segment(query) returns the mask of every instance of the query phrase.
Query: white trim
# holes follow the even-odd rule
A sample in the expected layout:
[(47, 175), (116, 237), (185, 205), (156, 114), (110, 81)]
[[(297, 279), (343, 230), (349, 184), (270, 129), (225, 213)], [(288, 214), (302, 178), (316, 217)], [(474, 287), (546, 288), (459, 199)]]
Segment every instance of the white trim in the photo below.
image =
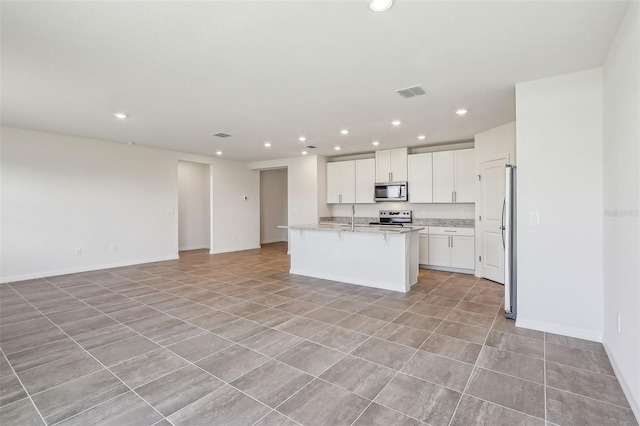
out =
[(0, 277), (0, 283), (6, 283), (49, 277), (84, 272), (128, 266), (142, 264), (179, 259), (179, 256), (175, 255), (168, 255), (155, 258), (141, 259), (105, 264), (99, 265), (95, 265), (59, 270), (49, 271), (27, 274), (4, 277)]
[(179, 251), (185, 251), (203, 249), (207, 249), (211, 248), (209, 246), (205, 244), (206, 245), (198, 245), (182, 247), (179, 247)]
[(273, 239), (269, 240), (261, 241), (260, 244), (268, 244), (280, 242), (287, 242), (287, 240), (285, 239)]
[(230, 248), (224, 249), (224, 248), (215, 250), (211, 250), (210, 249), (209, 254), (219, 254), (233, 252), (248, 250), (259, 249), (261, 248), (258, 244), (258, 246), (245, 247), (237, 248)]
[(596, 342), (602, 342), (602, 332), (568, 327), (562, 325), (529, 320), (518, 317), (516, 320), (516, 326), (529, 329), (545, 332), (588, 340)]
[(321, 273), (313, 271), (297, 270), (292, 268), (289, 272), (292, 274), (305, 276), (341, 282), (375, 288), (400, 292), (407, 292), (411, 285), (415, 284), (415, 282), (410, 284), (405, 290), (399, 290), (397, 286), (393, 286), (382, 283), (377, 283), (361, 279), (355, 279), (352, 277), (345, 277), (328, 273)]
[(633, 398), (633, 395), (624, 377), (621, 373), (618, 367), (612, 352), (609, 348), (607, 344), (603, 341), (603, 345), (611, 364), (614, 371), (616, 377), (619, 383), (636, 418), (636, 419), (640, 419), (640, 406), (638, 400)]
[(425, 264), (419, 264), (420, 269), (427, 269), (441, 271), (456, 273), (468, 274), (473, 275), (475, 271), (472, 269), (468, 269), (449, 267), (436, 266)]

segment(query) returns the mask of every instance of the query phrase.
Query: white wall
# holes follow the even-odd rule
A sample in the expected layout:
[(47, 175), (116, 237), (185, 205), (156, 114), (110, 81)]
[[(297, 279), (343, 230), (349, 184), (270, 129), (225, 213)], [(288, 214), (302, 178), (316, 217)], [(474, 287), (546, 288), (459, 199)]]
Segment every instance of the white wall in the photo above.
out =
[(278, 228), (279, 225), (287, 225), (288, 204), (287, 195), (287, 169), (277, 169), (273, 170), (265, 170), (260, 172), (260, 243), (269, 243), (283, 241), (287, 241), (287, 230)]
[[(603, 236), (602, 167), (602, 69), (594, 69), (516, 85), (516, 100), (518, 191), (517, 235), (518, 265), (518, 326), (600, 341), (602, 337), (603, 308), (602, 303), (603, 292), (602, 247)], [(541, 226), (530, 225), (531, 212), (540, 212)]]
[(260, 248), (260, 178), (259, 171), (249, 169), (246, 163), (227, 160), (223, 162), (216, 162), (211, 169), (211, 184), (212, 192), (211, 201), (212, 221), (210, 254)]
[[(630, 5), (629, 10), (609, 51), (603, 68), (604, 90), (604, 301), (604, 331), (603, 342), (637, 418), (640, 418), (640, 219), (638, 214), (640, 207), (640, 97), (639, 25), (640, 6), (637, 1)], [(621, 331), (617, 330), (617, 315), (621, 315)]]
[(178, 230), (179, 250), (191, 250), (209, 248), (210, 240), (210, 190), (209, 186), (210, 178), (209, 164), (184, 161), (178, 161)]
[[(174, 154), (163, 151), (55, 134), (2, 127), (2, 281), (12, 281), (102, 267), (177, 258), (177, 162)], [(117, 244), (117, 251), (110, 251), (112, 244)], [(82, 249), (82, 255), (75, 255), (78, 248)]]

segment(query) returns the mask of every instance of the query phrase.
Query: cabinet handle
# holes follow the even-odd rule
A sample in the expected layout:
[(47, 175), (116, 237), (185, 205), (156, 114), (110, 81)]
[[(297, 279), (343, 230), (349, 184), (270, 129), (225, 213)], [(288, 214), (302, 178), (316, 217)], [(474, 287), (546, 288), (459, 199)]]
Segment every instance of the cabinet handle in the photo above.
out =
[(452, 198), (452, 202), (454, 202), (454, 192), (453, 191), (451, 192)]
[(389, 174), (389, 182), (392, 182), (392, 173), (391, 171), (387, 174)]
[(454, 202), (457, 202), (457, 191), (454, 191)]
[(339, 194), (339, 203), (342, 203), (342, 194)]
[(453, 249), (454, 245), (454, 242), (453, 237), (450, 237), (451, 241), (451, 246)]

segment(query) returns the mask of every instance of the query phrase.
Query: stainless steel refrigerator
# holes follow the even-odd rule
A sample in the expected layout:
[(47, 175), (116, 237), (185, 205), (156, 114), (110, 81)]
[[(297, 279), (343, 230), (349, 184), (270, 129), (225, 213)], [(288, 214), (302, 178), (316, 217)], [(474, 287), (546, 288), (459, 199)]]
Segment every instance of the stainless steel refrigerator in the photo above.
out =
[(505, 279), (504, 283), (505, 297), (505, 316), (510, 319), (516, 319), (517, 311), (517, 265), (516, 238), (516, 181), (517, 183), (516, 167), (512, 165), (506, 165), (506, 184), (502, 218), (502, 232), (505, 262)]

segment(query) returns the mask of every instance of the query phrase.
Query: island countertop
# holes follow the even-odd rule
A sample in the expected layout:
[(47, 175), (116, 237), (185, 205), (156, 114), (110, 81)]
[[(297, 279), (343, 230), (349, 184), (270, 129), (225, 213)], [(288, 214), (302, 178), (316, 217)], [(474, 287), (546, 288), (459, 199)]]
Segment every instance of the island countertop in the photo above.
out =
[(319, 224), (308, 224), (284, 226), (278, 226), (278, 228), (302, 230), (338, 231), (343, 232), (375, 233), (384, 233), (403, 234), (413, 232), (425, 229), (425, 226), (406, 226), (402, 227), (396, 226), (360, 225), (356, 224), (353, 230), (349, 224), (325, 223), (321, 223)]

